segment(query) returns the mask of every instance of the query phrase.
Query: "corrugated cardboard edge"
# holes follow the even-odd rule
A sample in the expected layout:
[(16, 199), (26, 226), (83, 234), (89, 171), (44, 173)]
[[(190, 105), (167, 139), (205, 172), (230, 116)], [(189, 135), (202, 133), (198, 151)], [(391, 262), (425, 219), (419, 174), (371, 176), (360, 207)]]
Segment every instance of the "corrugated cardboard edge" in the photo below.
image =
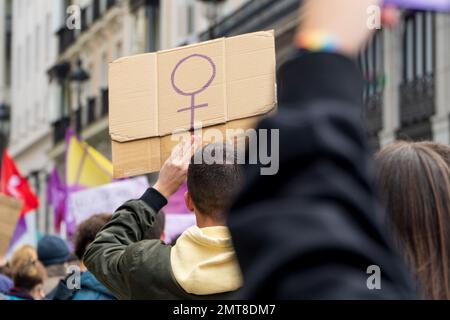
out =
[(14, 198), (7, 196), (4, 194), (0, 193), (0, 204), (2, 204), (6, 206), (10, 209), (15, 209), (20, 211), (23, 205), (23, 202)]
[[(5, 214), (9, 215), (7, 217), (10, 223), (6, 225), (3, 225), (3, 220), (0, 220), (0, 233), (8, 232), (8, 238), (13, 236), (14, 230), (18, 220), (19, 220), (21, 210), (23, 206), (23, 202), (13, 198), (7, 196), (3, 194), (0, 194), (0, 215)], [(10, 239), (4, 239), (2, 233), (2, 239), (0, 239), (0, 256), (4, 255), (9, 247), (9, 243)], [(5, 229), (9, 227), (9, 230)]]
[[(146, 174), (159, 171), (162, 165), (162, 161), (166, 160), (176, 142), (170, 140), (173, 136), (169, 135), (164, 137), (155, 137), (125, 142), (119, 142), (112, 140), (112, 146), (113, 162), (116, 164), (119, 159), (113, 159), (119, 155), (127, 155), (125, 160), (120, 158), (120, 166), (114, 166), (113, 175), (115, 179), (130, 177)], [(259, 121), (271, 115), (276, 111), (276, 107), (268, 113), (262, 115), (238, 119), (219, 125), (202, 128), (203, 135), (209, 129), (214, 128), (222, 131), (227, 129), (236, 128), (247, 130), (255, 127)], [(180, 136), (185, 135), (189, 135), (193, 132), (187, 131), (179, 132)], [(137, 153), (132, 156), (127, 156), (130, 150)], [(132, 163), (125, 164), (124, 162), (132, 160)], [(203, 141), (204, 145), (208, 141)]]

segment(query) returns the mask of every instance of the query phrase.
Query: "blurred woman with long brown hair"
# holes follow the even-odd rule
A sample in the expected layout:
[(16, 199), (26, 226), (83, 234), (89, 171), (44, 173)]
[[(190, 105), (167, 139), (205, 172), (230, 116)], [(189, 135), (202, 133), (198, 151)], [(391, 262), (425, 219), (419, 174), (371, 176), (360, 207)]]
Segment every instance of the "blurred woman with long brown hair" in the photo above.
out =
[(388, 211), (388, 222), (399, 250), (404, 256), (424, 298), (429, 299), (450, 299), (450, 170), (446, 156), (450, 154), (449, 147), (434, 143), (422, 142), (416, 143), (398, 142), (380, 151), (376, 157), (376, 178), (382, 200)]

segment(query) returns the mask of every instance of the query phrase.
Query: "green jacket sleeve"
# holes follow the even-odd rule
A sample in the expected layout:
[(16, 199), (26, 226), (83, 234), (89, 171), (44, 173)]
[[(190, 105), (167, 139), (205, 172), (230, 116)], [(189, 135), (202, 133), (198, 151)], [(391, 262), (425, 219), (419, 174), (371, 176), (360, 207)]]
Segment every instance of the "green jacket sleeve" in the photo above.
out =
[[(136, 283), (151, 281), (150, 277), (164, 264), (166, 269), (170, 263), (170, 247), (159, 240), (144, 240), (145, 233), (153, 227), (157, 212), (145, 202), (145, 194), (141, 200), (128, 201), (115, 212), (111, 221), (105, 225), (88, 248), (83, 259), (86, 266), (95, 276), (101, 282), (119, 299), (132, 299), (138, 296), (144, 296), (153, 292), (136, 292)], [(146, 259), (146, 263), (142, 265), (142, 258)], [(142, 279), (142, 275), (146, 275), (147, 279)]]

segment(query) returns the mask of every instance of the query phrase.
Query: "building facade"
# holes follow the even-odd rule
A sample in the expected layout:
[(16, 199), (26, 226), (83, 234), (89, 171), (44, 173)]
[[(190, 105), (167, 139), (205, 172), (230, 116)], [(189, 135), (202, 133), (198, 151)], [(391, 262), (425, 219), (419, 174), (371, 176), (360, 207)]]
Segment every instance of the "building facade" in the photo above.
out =
[(29, 222), (29, 227), (44, 230), (48, 228), (50, 221), (46, 221), (47, 213), (45, 200), (47, 173), (50, 167), (49, 159), (47, 155), (52, 146), (50, 124), (54, 104), (52, 87), (48, 82), (46, 74), (47, 68), (51, 66), (56, 57), (56, 39), (54, 31), (55, 19), (53, 2), (44, 0), (29, 1), (25, 0), (10, 1), (11, 15), (11, 57), (9, 62), (11, 78), (10, 82), (11, 128), (9, 139), (9, 151), (24, 175), (27, 176), (36, 193), (43, 201), (35, 215), (28, 215), (26, 219), (35, 219)]

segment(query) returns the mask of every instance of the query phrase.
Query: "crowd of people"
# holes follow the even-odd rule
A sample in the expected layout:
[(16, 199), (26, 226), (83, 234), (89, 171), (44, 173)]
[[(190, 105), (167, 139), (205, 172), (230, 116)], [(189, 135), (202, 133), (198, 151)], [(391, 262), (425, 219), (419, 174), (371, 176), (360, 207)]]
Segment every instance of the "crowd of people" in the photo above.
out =
[[(294, 42), (299, 47), (296, 56), (279, 68), (278, 89), (279, 108), (277, 114), (260, 121), (257, 129), (280, 130), (280, 171), (274, 176), (261, 176), (259, 165), (237, 165), (235, 149), (224, 143), (199, 146), (199, 137), (179, 143), (161, 169), (157, 182), (138, 199), (126, 202), (113, 214), (96, 214), (77, 228), (73, 255), (64, 240), (55, 236), (47, 236), (40, 240), (37, 250), (27, 245), (16, 251), (7, 265), (0, 270), (0, 291), (3, 299), (97, 300), (112, 299), (222, 299), (226, 298), (325, 299), (417, 299), (450, 299), (450, 146), (431, 142), (396, 142), (375, 153), (370, 150), (361, 120), (363, 80), (354, 59), (373, 32), (366, 27), (366, 8), (379, 2), (375, 0), (306, 0), (303, 5), (299, 29)], [(174, 244), (164, 243), (164, 205), (186, 180), (188, 187), (184, 202), (196, 217), (196, 225), (183, 232)], [(379, 266), (381, 287), (368, 288), (366, 269), (371, 266)], [(198, 152), (213, 155), (214, 163), (198, 163), (194, 161)], [(70, 264), (80, 269), (78, 286), (73, 273), (66, 273)]]

